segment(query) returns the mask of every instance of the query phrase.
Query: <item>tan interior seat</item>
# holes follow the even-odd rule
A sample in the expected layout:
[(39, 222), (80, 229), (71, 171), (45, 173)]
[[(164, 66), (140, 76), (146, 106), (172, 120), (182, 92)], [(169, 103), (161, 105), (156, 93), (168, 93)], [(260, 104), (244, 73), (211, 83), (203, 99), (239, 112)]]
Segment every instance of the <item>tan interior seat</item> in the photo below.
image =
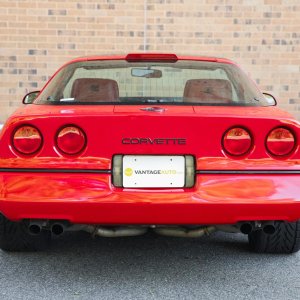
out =
[(202, 103), (229, 103), (233, 101), (232, 96), (232, 88), (231, 84), (228, 80), (220, 79), (192, 79), (187, 81), (185, 86), (183, 98), (183, 102)]
[(71, 97), (76, 99), (77, 101), (84, 102), (112, 102), (119, 101), (119, 90), (118, 85), (116, 81), (111, 79), (87, 78), (79, 78), (74, 81), (71, 92)]

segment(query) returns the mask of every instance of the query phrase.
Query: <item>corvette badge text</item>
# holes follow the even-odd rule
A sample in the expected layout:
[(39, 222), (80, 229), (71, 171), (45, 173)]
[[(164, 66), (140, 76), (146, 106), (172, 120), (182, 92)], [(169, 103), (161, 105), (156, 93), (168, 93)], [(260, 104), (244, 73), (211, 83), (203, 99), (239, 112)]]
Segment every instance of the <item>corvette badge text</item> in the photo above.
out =
[(186, 145), (186, 139), (184, 138), (157, 138), (153, 139), (149, 138), (123, 138), (122, 140), (122, 144), (139, 144), (158, 145)]

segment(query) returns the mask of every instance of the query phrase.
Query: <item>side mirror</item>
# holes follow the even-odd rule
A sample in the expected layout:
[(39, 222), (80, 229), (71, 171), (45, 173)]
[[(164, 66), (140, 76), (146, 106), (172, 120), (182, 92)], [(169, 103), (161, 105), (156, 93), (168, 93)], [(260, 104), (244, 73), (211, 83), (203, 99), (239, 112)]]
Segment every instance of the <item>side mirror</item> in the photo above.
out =
[(263, 93), (264, 96), (267, 102), (270, 106), (275, 106), (277, 105), (277, 101), (275, 97), (272, 95), (268, 93)]
[(40, 91), (34, 91), (32, 92), (31, 92), (25, 95), (22, 101), (23, 104), (32, 104), (37, 97), (39, 95)]

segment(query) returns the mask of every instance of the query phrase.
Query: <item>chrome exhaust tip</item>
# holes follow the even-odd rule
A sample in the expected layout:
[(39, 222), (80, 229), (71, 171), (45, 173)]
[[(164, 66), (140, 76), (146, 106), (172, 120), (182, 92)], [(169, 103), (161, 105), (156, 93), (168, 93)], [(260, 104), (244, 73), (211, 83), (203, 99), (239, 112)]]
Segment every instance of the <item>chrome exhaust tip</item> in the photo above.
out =
[(57, 223), (53, 223), (55, 224), (52, 224), (50, 229), (52, 234), (53, 234), (57, 236), (58, 236), (64, 233), (65, 229), (65, 226), (63, 224)]
[(274, 225), (275, 224), (271, 224), (269, 223), (263, 226), (263, 232), (266, 234), (271, 235), (275, 233), (276, 229)]
[(33, 223), (29, 225), (28, 229), (30, 234), (35, 235), (41, 234), (40, 233), (42, 229), (41, 225), (34, 223)]
[(242, 223), (240, 226), (240, 229), (241, 233), (245, 234), (249, 234), (251, 233), (253, 229), (253, 225), (250, 223), (248, 222), (244, 222), (246, 223)]

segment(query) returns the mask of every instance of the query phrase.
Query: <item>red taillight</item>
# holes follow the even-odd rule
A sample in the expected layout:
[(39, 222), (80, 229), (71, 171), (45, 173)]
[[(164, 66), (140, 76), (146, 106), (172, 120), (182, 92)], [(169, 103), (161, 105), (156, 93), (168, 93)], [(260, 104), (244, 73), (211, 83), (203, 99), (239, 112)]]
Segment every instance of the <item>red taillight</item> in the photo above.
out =
[(85, 147), (86, 145), (86, 137), (83, 131), (77, 127), (75, 126), (68, 126), (63, 128), (58, 132), (57, 137), (57, 141), (56, 139), (58, 149), (62, 152), (66, 154), (72, 155), (80, 153)]
[(40, 133), (35, 127), (27, 125), (21, 127), (16, 130), (13, 136), (13, 141), (12, 139), (13, 146), (19, 153), (27, 155), (30, 155), (35, 153), (41, 148), (42, 144), (42, 137)]
[(288, 155), (292, 152), (295, 147), (295, 139), (294, 135), (289, 129), (280, 127), (281, 128), (276, 128), (274, 129), (268, 134), (266, 142), (266, 147), (270, 154), (277, 156), (284, 156)]
[(241, 156), (247, 153), (250, 149), (252, 145), (252, 140), (250, 135), (249, 132), (242, 128), (238, 127), (237, 128), (233, 128), (228, 130), (225, 134), (223, 138), (223, 146), (226, 153), (233, 156)]
[(138, 61), (145, 62), (149, 62), (153, 61), (158, 62), (175, 62), (179, 59), (178, 58), (175, 54), (169, 54), (151, 53), (130, 53), (132, 54), (128, 54), (125, 59), (129, 62), (140, 62)]

